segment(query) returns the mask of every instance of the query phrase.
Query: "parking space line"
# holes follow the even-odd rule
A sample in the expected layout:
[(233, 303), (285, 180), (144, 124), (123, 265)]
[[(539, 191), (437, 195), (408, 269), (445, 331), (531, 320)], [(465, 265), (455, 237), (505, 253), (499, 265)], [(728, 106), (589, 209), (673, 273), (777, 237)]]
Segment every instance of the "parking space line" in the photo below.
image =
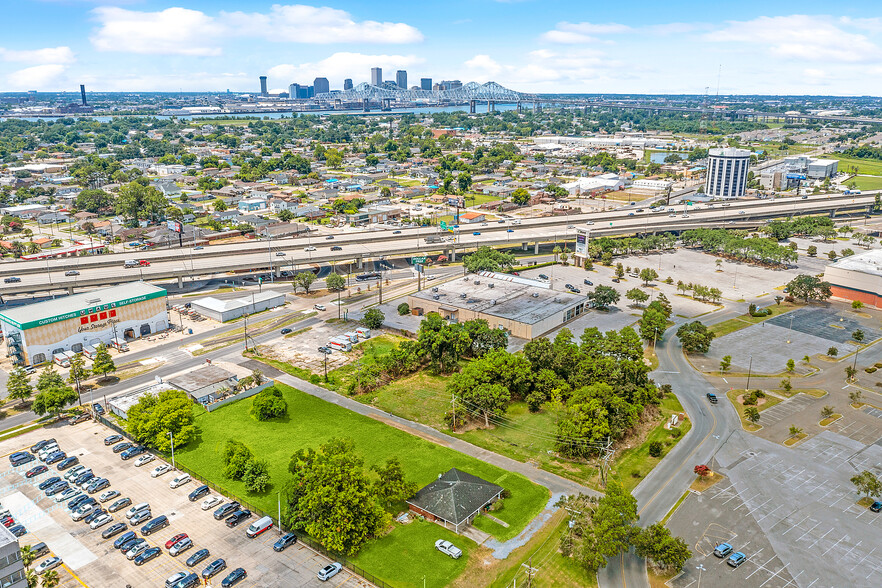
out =
[(816, 578), (805, 588), (811, 588), (819, 579), (820, 578)]
[(862, 541), (859, 540), (853, 547), (840, 558), (840, 562), (846, 559), (851, 553), (855, 549), (860, 545), (861, 545)]
[(803, 533), (803, 535), (798, 538), (797, 541), (801, 540), (818, 526), (822, 523), (818, 522), (807, 531)]
[(761, 588), (770, 581), (774, 578), (778, 576), (780, 573), (786, 569), (786, 566), (782, 566), (778, 571), (773, 574), (764, 582), (760, 585), (760, 588)]
[(839, 543), (843, 541), (844, 540), (849, 538), (848, 535), (845, 535), (841, 538), (834, 544), (825, 551), (822, 555), (822, 557), (824, 556), (830, 551), (839, 545)]
[(772, 514), (784, 505), (778, 505), (772, 510), (767, 513), (760, 518), (755, 520), (758, 524), (760, 522)]
[[(778, 556), (774, 555), (764, 564), (754, 564), (758, 567), (750, 574), (744, 579), (748, 579), (756, 573), (762, 570), (769, 571), (765, 566)], [(754, 558), (757, 554), (754, 554)]]
[(795, 528), (799, 527), (803, 522), (809, 518), (808, 514), (807, 516), (798, 523), (795, 523), (797, 524), (791, 526), (788, 530), (783, 533), (782, 536), (785, 535)]
[(820, 540), (825, 538), (833, 529), (828, 529), (828, 531), (824, 533), (821, 537), (817, 538), (814, 543), (810, 546), (809, 545), (809, 549), (813, 548)]
[(876, 548), (875, 546), (870, 552), (865, 555), (864, 556), (859, 562), (852, 567), (850, 571), (854, 571), (855, 568), (862, 563), (875, 552)]

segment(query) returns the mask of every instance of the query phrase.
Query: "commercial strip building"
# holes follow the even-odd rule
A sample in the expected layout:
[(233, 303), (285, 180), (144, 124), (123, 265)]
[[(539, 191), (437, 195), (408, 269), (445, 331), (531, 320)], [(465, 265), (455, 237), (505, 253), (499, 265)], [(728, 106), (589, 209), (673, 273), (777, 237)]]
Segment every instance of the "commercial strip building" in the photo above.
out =
[(751, 152), (745, 149), (731, 148), (715, 148), (709, 150), (705, 192), (710, 196), (716, 198), (730, 199), (744, 197), (746, 191), (748, 170)]
[(408, 303), (413, 311), (425, 313), (437, 311), (446, 321), (461, 322), (476, 319), (485, 319), (491, 328), (503, 328), (515, 337), (532, 340), (573, 319), (585, 312), (588, 302), (584, 296), (552, 290), (547, 282), (493, 272), (480, 272), (476, 274), (465, 276), (413, 294), (408, 297)]
[(191, 309), (204, 316), (220, 322), (224, 322), (238, 318), (246, 314), (251, 314), (284, 305), (286, 301), (285, 294), (271, 290), (265, 292), (258, 292), (245, 297), (227, 300), (223, 300), (213, 297), (201, 298), (191, 303)]
[(784, 157), (782, 162), (762, 170), (759, 179), (760, 183), (765, 189), (774, 190), (786, 190), (795, 187), (798, 181), (808, 180), (813, 181), (822, 180), (826, 178), (833, 178), (838, 172), (838, 160), (813, 158), (805, 155)]
[(168, 329), (167, 294), (165, 289), (139, 281), (0, 311), (0, 328), (7, 341), (7, 353), (17, 365), (38, 364), (53, 360), (54, 355), (64, 352), (80, 353), (86, 345), (94, 347), (101, 343), (118, 346), (123, 342)]
[(857, 300), (868, 306), (882, 309), (882, 250), (872, 250), (866, 252), (842, 258), (828, 265), (824, 273), (824, 280), (830, 283), (833, 296), (837, 298), (853, 301)]

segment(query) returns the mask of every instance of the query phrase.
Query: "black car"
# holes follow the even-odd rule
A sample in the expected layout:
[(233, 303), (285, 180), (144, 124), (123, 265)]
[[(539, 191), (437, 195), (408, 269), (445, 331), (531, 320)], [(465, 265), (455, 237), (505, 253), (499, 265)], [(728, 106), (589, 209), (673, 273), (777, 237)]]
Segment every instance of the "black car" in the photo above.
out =
[(74, 485), (79, 486), (77, 487), (82, 487), (82, 484), (88, 481), (97, 478), (93, 472), (86, 472), (77, 477), (74, 481)]
[(593, 285), (593, 282), (588, 279), (584, 279), (584, 285), (591, 286)]
[(191, 492), (188, 496), (189, 501), (194, 502), (196, 501), (210, 492), (210, 488), (206, 485), (202, 485)]
[(118, 550), (126, 543), (136, 538), (137, 538), (137, 532), (129, 530), (125, 533), (116, 539), (113, 544), (114, 549)]
[(36, 460), (36, 457), (32, 454), (24, 452), (18, 452), (9, 456), (10, 463), (14, 467), (18, 467), (34, 461)]
[(124, 451), (121, 455), (122, 460), (127, 460), (146, 452), (146, 448), (143, 446), (136, 446)]
[(68, 510), (73, 511), (88, 500), (94, 500), (94, 499), (84, 494), (80, 494), (72, 499), (67, 503)]
[(159, 556), (162, 552), (161, 548), (155, 546), (147, 549), (139, 555), (135, 557), (134, 561), (135, 565), (139, 566)]
[(31, 469), (26, 472), (25, 477), (28, 478), (32, 478), (44, 472), (48, 471), (48, 467), (44, 465), (38, 465)]
[(12, 526), (8, 529), (15, 537), (20, 537), (26, 534), (27, 530), (22, 524), (17, 524)]
[(198, 564), (206, 559), (211, 555), (208, 549), (200, 549), (188, 558), (185, 563), (188, 567), (192, 567)]
[(69, 456), (58, 463), (57, 468), (60, 472), (61, 471), (65, 470), (79, 463), (79, 460), (77, 456)]
[(49, 477), (38, 485), (38, 489), (45, 490), (50, 487), (56, 483), (61, 481), (61, 478), (57, 476)]
[(4, 283), (17, 283), (22, 281), (19, 277), (13, 277), (15, 276), (11, 277), (8, 277), (4, 279)]
[(612, 282), (616, 283), (620, 283), (621, 280), (619, 278), (615, 277), (616, 278), (612, 278)]
[(228, 588), (233, 586), (242, 580), (247, 577), (247, 572), (242, 567), (234, 569), (229, 575), (227, 575), (224, 579), (221, 584), (222, 588)]
[(120, 453), (129, 449), (134, 445), (129, 442), (123, 442), (119, 443), (112, 448), (113, 453)]
[(49, 444), (57, 441), (53, 438), (50, 439), (42, 440), (38, 442), (30, 448), (30, 453), (36, 454), (40, 449)]
[(544, 280), (549, 280), (549, 278), (547, 275), (543, 274), (539, 274), (539, 279)]
[(225, 523), (229, 528), (233, 528), (239, 525), (242, 521), (246, 520), (252, 516), (251, 511), (247, 509), (243, 509), (235, 512), (226, 519)]
[(122, 532), (127, 529), (127, 524), (122, 522), (118, 522), (111, 525), (105, 529), (102, 533), (102, 539), (108, 539)]
[(400, 230), (396, 230), (395, 232), (394, 230), (392, 234), (401, 234), (401, 231)]
[(105, 438), (104, 441), (105, 446), (109, 446), (118, 443), (124, 439), (123, 435), (115, 434)]
[(288, 334), (292, 332), (292, 329), (288, 328), (285, 328), (281, 330), (281, 334), (284, 335)]
[(126, 541), (120, 544), (119, 549), (121, 553), (125, 553), (137, 544), (138, 544), (144, 541), (144, 539), (136, 536), (130, 538)]
[(332, 246), (331, 249), (333, 251), (342, 251), (342, 247), (338, 246)]
[(211, 563), (202, 571), (201, 576), (204, 580), (212, 577), (223, 570), (227, 567), (225, 560), (220, 558)]
[(238, 502), (234, 501), (222, 505), (215, 510), (213, 515), (216, 520), (220, 520), (228, 516), (239, 509), (241, 505)]
[(146, 536), (151, 534), (170, 525), (167, 517), (164, 515), (162, 515), (153, 519), (142, 527), (141, 530), (142, 534)]
[(274, 551), (280, 552), (297, 542), (297, 537), (295, 533), (289, 532), (281, 537), (274, 543), (273, 548)]

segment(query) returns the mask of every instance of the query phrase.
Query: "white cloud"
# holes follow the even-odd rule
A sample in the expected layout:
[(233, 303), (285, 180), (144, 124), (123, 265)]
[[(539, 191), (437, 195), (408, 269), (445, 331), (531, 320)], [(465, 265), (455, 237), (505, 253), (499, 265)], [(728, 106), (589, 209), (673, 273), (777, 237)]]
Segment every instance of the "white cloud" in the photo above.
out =
[(260, 36), (270, 41), (320, 44), (343, 43), (378, 43), (399, 44), (421, 42), (424, 35), (417, 29), (404, 23), (368, 21), (357, 22), (345, 11), (328, 7), (316, 7), (305, 5), (273, 5), (269, 14), (236, 12), (230, 13), (221, 13), (221, 19), (235, 35)]
[(45, 64), (26, 68), (11, 73), (6, 76), (8, 87), (13, 88), (18, 88), (30, 90), (58, 90), (66, 85), (62, 80), (67, 67), (60, 64)]
[(599, 35), (608, 34), (619, 34), (633, 32), (633, 28), (627, 25), (616, 23), (606, 23), (602, 24), (586, 22), (576, 23), (571, 23), (564, 21), (557, 24), (557, 29), (585, 34), (595, 34)]
[(217, 39), (224, 34), (223, 28), (216, 23), (215, 19), (199, 11), (176, 7), (157, 12), (142, 12), (113, 7), (99, 7), (92, 11), (101, 26), (90, 40), (97, 50), (146, 54), (171, 54), (195, 56), (215, 56), (221, 54), (221, 49), (217, 43)]
[(465, 66), (472, 72), (476, 72), (472, 75), (477, 75), (483, 78), (493, 78), (505, 69), (499, 63), (492, 59), (488, 54), (475, 55), (472, 59), (466, 61)]
[(36, 50), (11, 50), (0, 48), (0, 59), (9, 62), (18, 62), (34, 64), (67, 64), (75, 62), (75, 56), (73, 52), (69, 47), (63, 46), (60, 47), (40, 49)]
[(150, 54), (170, 54), (194, 56), (216, 56), (222, 54), (222, 39), (233, 37), (255, 37), (265, 41), (319, 44), (344, 43), (375, 43), (392, 44), (413, 43), (423, 41), (423, 34), (417, 29), (404, 23), (369, 21), (355, 21), (349, 13), (333, 8), (302, 5), (273, 5), (268, 13), (221, 12), (216, 17), (197, 10), (175, 7), (156, 12), (143, 12), (105, 6), (92, 10), (99, 27), (90, 40), (98, 50)]
[(331, 83), (331, 87), (342, 86), (342, 80), (346, 78), (358, 79), (363, 77), (365, 72), (372, 67), (381, 67), (384, 71), (384, 78), (391, 79), (390, 74), (396, 70), (423, 63), (423, 59), (414, 55), (371, 55), (349, 52), (338, 52), (320, 61), (314, 63), (292, 64), (280, 64), (269, 69), (267, 73), (273, 84), (285, 87), (294, 82), (304, 84), (311, 83), (315, 77), (327, 77)]
[(706, 41), (726, 43), (742, 43), (762, 46), (773, 55), (789, 59), (798, 59), (814, 61), (825, 60), (843, 63), (852, 63), (868, 61), (878, 61), (881, 55), (879, 47), (863, 35), (839, 27), (834, 19), (824, 16), (791, 15), (776, 17), (761, 17), (748, 21), (730, 21), (725, 28), (705, 34)]
[(545, 41), (553, 43), (564, 44), (583, 44), (596, 41), (596, 38), (580, 33), (571, 31), (551, 30), (542, 34), (540, 38)]

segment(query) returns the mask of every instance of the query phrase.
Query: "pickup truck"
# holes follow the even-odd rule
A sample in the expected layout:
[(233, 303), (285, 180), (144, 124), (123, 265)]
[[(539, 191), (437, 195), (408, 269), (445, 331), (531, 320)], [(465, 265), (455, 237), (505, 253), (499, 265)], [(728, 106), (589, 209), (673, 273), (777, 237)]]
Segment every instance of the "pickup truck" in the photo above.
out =
[(706, 396), (708, 400), (711, 404), (716, 404), (718, 401), (717, 397), (714, 393), (708, 392)]

